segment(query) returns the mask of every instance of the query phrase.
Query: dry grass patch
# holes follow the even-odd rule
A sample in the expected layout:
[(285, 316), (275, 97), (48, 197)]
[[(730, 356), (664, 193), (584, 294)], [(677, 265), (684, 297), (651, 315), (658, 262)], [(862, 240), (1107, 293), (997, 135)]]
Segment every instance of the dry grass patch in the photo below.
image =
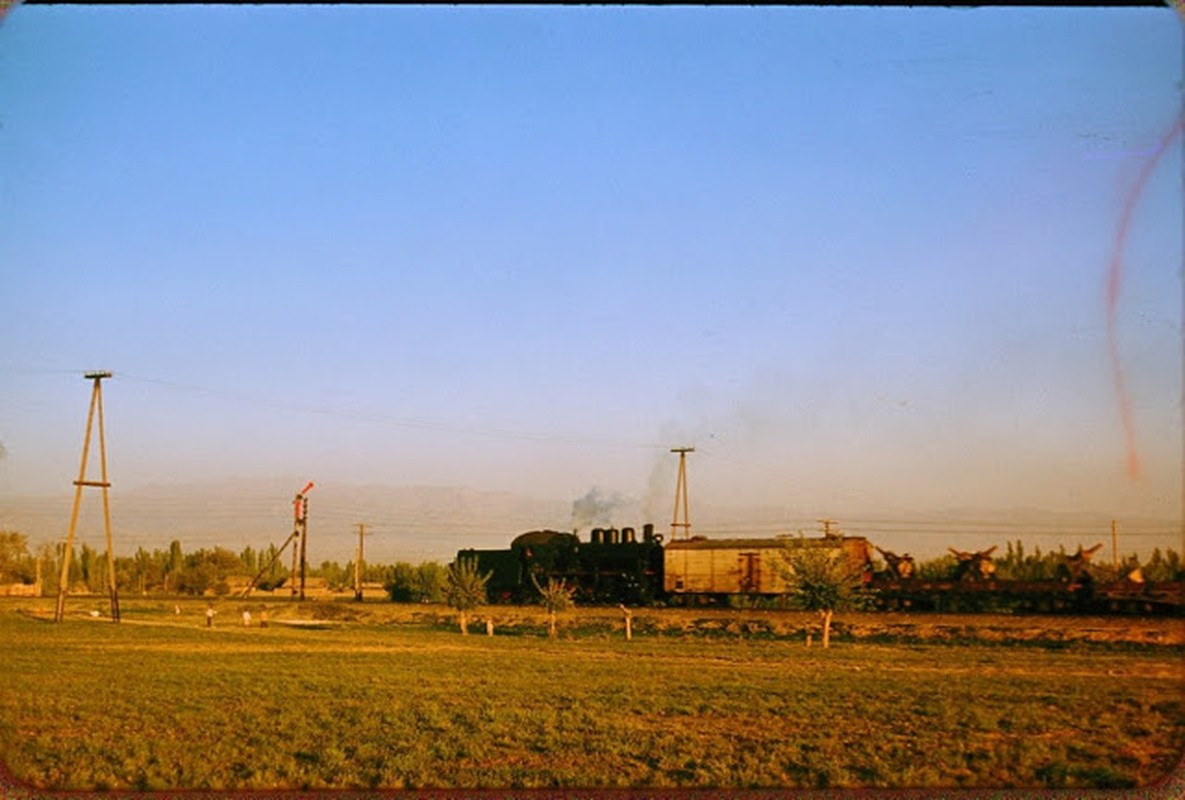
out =
[[(599, 627), (620, 623), (620, 612), (574, 613), (565, 639), (547, 640), (545, 613), (505, 611), (504, 625), (524, 625), (518, 632), (460, 637), (449, 615), (430, 608), (361, 605), (358, 619), (327, 630), (199, 624), (98, 624), (78, 618), (56, 626), (0, 609), (0, 637), (7, 659), (0, 677), (0, 747), (14, 773), (46, 789), (517, 787), (1065, 787), (1142, 785), (1162, 777), (1180, 758), (1185, 741), (1184, 671), (1178, 649), (1131, 645), (1127, 650), (1084, 643), (1065, 650), (1000, 645), (884, 644), (846, 639), (827, 651), (750, 629), (738, 612), (639, 612), (655, 626), (629, 643)], [(124, 618), (151, 621), (173, 611), (131, 601)], [(796, 625), (795, 618), (760, 615), (757, 622)], [(308, 619), (308, 608), (294, 607), (278, 612)], [(703, 619), (721, 625), (705, 635), (697, 625)]]

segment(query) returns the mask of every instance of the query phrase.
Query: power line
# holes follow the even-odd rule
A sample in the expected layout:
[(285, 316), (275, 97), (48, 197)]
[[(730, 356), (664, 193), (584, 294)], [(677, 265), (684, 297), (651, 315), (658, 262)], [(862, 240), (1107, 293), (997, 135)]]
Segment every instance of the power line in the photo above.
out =
[(591, 437), (498, 428), (457, 425), (446, 421), (412, 417), (404, 417), (364, 412), (332, 406), (295, 403), (174, 381), (121, 373), (121, 377), (134, 382), (161, 386), (177, 390), (208, 395), (273, 409), (309, 414), (319, 415), (402, 428), (463, 434), (491, 438), (531, 442), (590, 445), (613, 448), (640, 449), (654, 450), (664, 448), (662, 444)]

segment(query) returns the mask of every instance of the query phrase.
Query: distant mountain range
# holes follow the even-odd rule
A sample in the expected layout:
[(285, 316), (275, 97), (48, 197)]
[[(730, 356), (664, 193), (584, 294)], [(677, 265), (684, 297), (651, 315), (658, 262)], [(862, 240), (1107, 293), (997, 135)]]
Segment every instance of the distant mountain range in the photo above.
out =
[[(344, 563), (354, 558), (359, 523), (364, 524), (366, 557), (374, 562), (448, 560), (462, 547), (501, 548), (517, 532), (543, 527), (568, 526), (572, 505), (505, 492), (486, 492), (454, 487), (402, 487), (319, 484), (309, 491), (308, 558), (315, 564), (327, 559)], [(261, 550), (270, 544), (281, 545), (293, 529), (293, 499), (305, 481), (251, 478), (176, 485), (149, 486), (110, 493), (113, 537), (117, 553), (167, 547), (171, 540), (180, 540), (185, 550), (223, 546), (240, 552), (247, 545)], [(25, 533), (32, 546), (66, 537), (74, 495), (69, 490), (59, 494), (6, 498), (0, 501), (0, 528)], [(92, 489), (84, 492), (77, 538), (100, 550), (104, 545), (101, 493)]]
[[(594, 525), (635, 526), (654, 521), (658, 532), (669, 536), (670, 519), (644, 519), (640, 500), (594, 490), (574, 501), (457, 487), (359, 485), (323, 483), (310, 490), (308, 560), (346, 562), (354, 559), (359, 524), (364, 524), (366, 557), (371, 562), (450, 560), (460, 548), (501, 549), (518, 533), (535, 529), (580, 530), (583, 539)], [(300, 477), (223, 479), (219, 481), (111, 490), (113, 536), (117, 554), (130, 554), (139, 547), (164, 549), (176, 538), (186, 550), (222, 546), (237, 551), (283, 544), (293, 527), (293, 497), (306, 483)], [(946, 552), (946, 548), (976, 549), (1020, 540), (1029, 552), (1105, 542), (1110, 553), (1110, 517), (1094, 512), (1056, 512), (1037, 509), (959, 509), (919, 513), (856, 513), (835, 520), (835, 528), (849, 534), (865, 536), (883, 548), (924, 558)], [(822, 529), (822, 516), (788, 506), (733, 508), (692, 503), (692, 533), (717, 537), (768, 536), (803, 533), (812, 537)], [(0, 499), (0, 529), (25, 533), (32, 547), (65, 538), (74, 494), (68, 488), (60, 493)], [(1124, 518), (1117, 523), (1121, 553), (1149, 553), (1153, 547), (1183, 549), (1180, 520)], [(101, 494), (90, 488), (84, 494), (77, 539), (99, 550), (104, 546)]]

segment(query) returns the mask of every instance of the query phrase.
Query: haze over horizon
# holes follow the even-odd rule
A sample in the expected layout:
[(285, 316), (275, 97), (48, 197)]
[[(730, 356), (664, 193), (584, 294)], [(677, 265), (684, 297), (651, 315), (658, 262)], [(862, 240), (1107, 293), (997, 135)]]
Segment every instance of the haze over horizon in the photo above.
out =
[[(331, 483), (315, 485), (310, 492), (309, 560), (347, 562), (354, 556), (359, 524), (365, 525), (367, 559), (374, 563), (450, 561), (460, 548), (503, 549), (518, 532), (542, 529), (574, 531), (586, 542), (593, 527), (640, 527), (649, 521), (663, 537), (671, 536), (671, 508), (663, 515), (646, 514), (643, 499), (594, 488), (572, 502), (515, 493), (448, 487), (363, 486)], [(129, 555), (139, 548), (164, 550), (174, 538), (186, 549), (226, 547), (236, 552), (282, 545), (292, 527), (292, 495), (305, 482), (280, 476), (139, 487), (112, 492), (111, 502), (116, 553)], [(1031, 508), (1000, 509), (948, 508), (895, 515), (875, 511), (830, 519), (832, 530), (869, 539), (873, 544), (924, 559), (946, 554), (948, 547), (975, 550), (1020, 541), (1030, 551), (1106, 544), (1105, 560), (1111, 560), (1110, 518), (1091, 512), (1054, 512)], [(825, 521), (793, 506), (698, 506), (692, 501), (690, 534), (722, 538), (819, 535)], [(29, 536), (32, 547), (65, 539), (72, 502), (72, 488), (0, 502), (0, 520)], [(1117, 520), (1119, 556), (1135, 553), (1144, 559), (1176, 530), (1174, 520), (1132, 516)], [(100, 497), (83, 498), (78, 539), (100, 549), (104, 546)]]
[[(771, 532), (826, 517), (886, 535), (885, 547), (922, 552), (949, 544), (925, 526), (946, 513), (955, 532), (977, 515), (996, 515), (1002, 531), (1052, 538), (1055, 518), (1129, 521), (1133, 550), (1182, 548), (1182, 138), (1152, 161), (1182, 112), (1182, 22), (1170, 8), (710, 8), (18, 6), (0, 24), (0, 265), (0, 527), (48, 538), (67, 516), (86, 420), (89, 369), (112, 370), (103, 390), (117, 550), (179, 514), (174, 531), (201, 524), (201, 504), (146, 499), (232, 478), (277, 483), (275, 526), (303, 479), (318, 482), (311, 502), (347, 536), (354, 522), (383, 522), (383, 490), (462, 487), (481, 500), (454, 520), (397, 510), (410, 552), (434, 553), (431, 535), (486, 519), (492, 547), (531, 527), (566, 527), (572, 507), (594, 489), (620, 501), (617, 524), (669, 526), (677, 462), (671, 447), (695, 446), (689, 465), (693, 523), (700, 532)], [(1132, 476), (1108, 336), (1108, 278), (1125, 214), (1114, 331), (1141, 469)], [(274, 513), (252, 494), (245, 505), (237, 550), (271, 527)], [(230, 529), (228, 493), (209, 510), (205, 537)]]

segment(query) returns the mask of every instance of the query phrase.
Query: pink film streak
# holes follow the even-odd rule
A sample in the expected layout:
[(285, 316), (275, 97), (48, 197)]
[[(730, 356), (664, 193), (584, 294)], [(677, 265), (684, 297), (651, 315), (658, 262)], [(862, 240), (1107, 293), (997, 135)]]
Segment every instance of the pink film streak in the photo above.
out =
[(1133, 213), (1155, 168), (1173, 140), (1181, 134), (1185, 120), (1184, 116), (1178, 118), (1172, 127), (1168, 130), (1142, 167), (1127, 196), (1120, 216), (1108, 272), (1107, 299), (1107, 331), (1110, 357), (1114, 382), (1119, 404), (1126, 445), (1126, 466), (1129, 478), (1136, 479), (1140, 476), (1140, 463), (1130, 402), (1122, 368), (1115, 325), (1115, 320), (1123, 268), (1123, 255)]
[(21, 0), (0, 0), (0, 23), (2, 23), (8, 14)]

